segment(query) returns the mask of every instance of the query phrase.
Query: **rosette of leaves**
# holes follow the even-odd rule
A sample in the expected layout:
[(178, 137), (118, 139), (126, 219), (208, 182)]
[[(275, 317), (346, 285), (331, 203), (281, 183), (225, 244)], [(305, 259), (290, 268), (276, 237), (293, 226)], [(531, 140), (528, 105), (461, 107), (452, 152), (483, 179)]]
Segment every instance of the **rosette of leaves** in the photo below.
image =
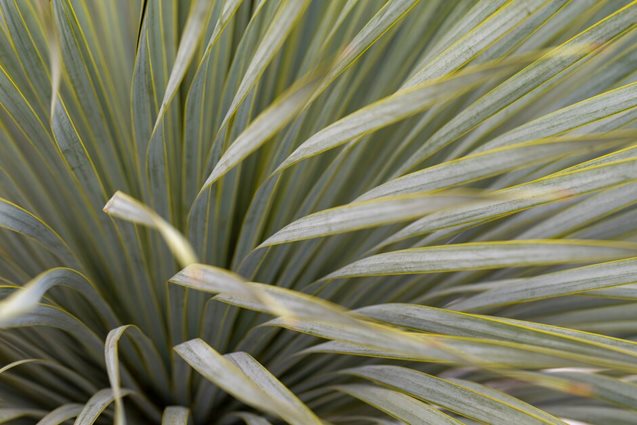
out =
[(637, 420), (637, 286), (637, 152), (635, 143), (637, 111), (637, 1), (562, 0), (368, 0), (0, 0), (0, 84), (0, 238), (0, 423), (33, 424), (403, 424), (634, 424)]

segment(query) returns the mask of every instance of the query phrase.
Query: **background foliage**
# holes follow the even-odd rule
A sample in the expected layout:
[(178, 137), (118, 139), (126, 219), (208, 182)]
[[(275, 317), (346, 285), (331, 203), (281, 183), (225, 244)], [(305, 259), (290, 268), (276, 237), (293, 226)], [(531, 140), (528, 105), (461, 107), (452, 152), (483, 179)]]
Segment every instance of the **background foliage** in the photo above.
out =
[(637, 423), (637, 307), (637, 152), (635, 143), (637, 111), (637, 2), (584, 0), (388, 0), (243, 0), (0, 0), (0, 226), (0, 293), (0, 423), (265, 424), (557, 424), (577, 421), (597, 425)]

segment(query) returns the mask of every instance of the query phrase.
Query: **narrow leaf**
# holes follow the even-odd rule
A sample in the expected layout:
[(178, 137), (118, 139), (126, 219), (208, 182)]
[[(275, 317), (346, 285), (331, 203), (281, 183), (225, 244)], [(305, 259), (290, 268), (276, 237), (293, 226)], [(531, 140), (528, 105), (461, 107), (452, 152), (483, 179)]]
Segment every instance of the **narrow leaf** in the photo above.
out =
[(281, 3), (276, 15), (272, 19), (267, 31), (263, 36), (253, 56), (240, 84), (235, 93), (234, 97), (221, 127), (224, 127), (226, 123), (236, 112), (239, 106), (247, 96), (250, 90), (254, 87), (266, 68), (272, 60), (293, 28), (309, 5), (309, 0), (286, 0)]
[(189, 421), (190, 414), (190, 410), (187, 408), (179, 406), (168, 406), (164, 411), (162, 415), (162, 425), (188, 425)]
[(416, 248), (390, 252), (368, 257), (350, 264), (328, 275), (323, 279), (331, 279), (368, 276), (433, 273), (472, 270), (483, 270), (506, 267), (521, 267), (592, 262), (634, 256), (637, 251), (637, 246), (629, 243), (601, 242), (569, 240), (529, 240), (525, 241), (512, 241), (456, 244), (452, 245)]
[(461, 422), (439, 411), (440, 410), (407, 395), (401, 392), (391, 390), (384, 388), (371, 385), (356, 384), (337, 386), (336, 389), (361, 400), (370, 405), (379, 409), (393, 417), (408, 424), (416, 424), (424, 421), (428, 424), (435, 425), (459, 425)]
[(505, 425), (513, 423), (524, 424), (564, 424), (556, 419), (550, 421), (543, 417), (536, 414), (535, 409), (529, 406), (525, 409), (510, 405), (502, 401), (484, 395), (472, 389), (427, 374), (396, 366), (366, 366), (358, 368), (347, 370), (346, 373), (373, 381), (408, 394), (421, 400), (434, 403), (453, 411), (465, 417), (487, 423)]
[[(91, 425), (95, 423), (107, 407), (114, 401), (115, 395), (111, 389), (102, 389), (90, 398), (88, 402), (84, 405), (83, 409), (77, 417), (73, 425)], [(122, 390), (122, 396), (125, 396), (131, 393), (129, 390)]]
[(183, 266), (197, 262), (197, 258), (193, 249), (183, 235), (171, 225), (152, 210), (133, 198), (123, 193), (118, 191), (108, 202), (104, 208), (104, 212), (115, 217), (139, 224), (151, 227), (159, 231), (174, 255)]
[(259, 376), (251, 376), (245, 373), (241, 366), (234, 362), (231, 357), (222, 356), (200, 339), (196, 339), (177, 345), (174, 349), (181, 357), (206, 378), (245, 403), (263, 411), (281, 418), (294, 425), (302, 425), (321, 422), (313, 421), (303, 423), (302, 418), (296, 410), (291, 408), (287, 400), (282, 400), (279, 391), (274, 392), (263, 389), (271, 384), (273, 378), (277, 383), (276, 378), (267, 375), (269, 384), (257, 383), (258, 379), (263, 379), (263, 370)]
[(553, 297), (633, 283), (637, 282), (637, 259), (628, 259), (583, 267), (527, 278), (514, 279), (503, 282), (498, 287), (451, 304), (450, 307), (456, 310), (477, 311), (514, 303), (526, 302), (546, 298)]
[(315, 213), (297, 220), (280, 230), (260, 245), (262, 247), (332, 235), (420, 218), (430, 212), (481, 199), (484, 199), (478, 192), (474, 193), (467, 191), (447, 192), (429, 192), (383, 197), (367, 201), (355, 202)]
[(61, 406), (50, 412), (37, 423), (37, 425), (59, 425), (64, 423), (70, 419), (77, 417), (83, 410), (83, 405), (79, 404), (68, 404)]

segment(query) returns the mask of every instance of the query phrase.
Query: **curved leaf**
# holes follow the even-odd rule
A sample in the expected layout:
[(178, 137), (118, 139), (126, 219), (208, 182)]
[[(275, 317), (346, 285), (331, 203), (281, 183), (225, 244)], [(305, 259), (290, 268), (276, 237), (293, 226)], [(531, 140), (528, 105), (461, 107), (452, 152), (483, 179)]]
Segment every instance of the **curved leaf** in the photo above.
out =
[(350, 369), (344, 372), (355, 376), (371, 380), (412, 396), (421, 400), (434, 403), (468, 418), (488, 423), (499, 424), (509, 424), (513, 422), (523, 424), (564, 424), (556, 418), (551, 420), (535, 408), (529, 405), (511, 405), (506, 402), (482, 394), (473, 389), (419, 372), (396, 366), (365, 366), (360, 368)]
[(266, 412), (282, 418), (292, 424), (320, 424), (321, 422), (315, 417), (276, 379), (245, 353), (234, 353), (230, 355), (222, 356), (200, 339), (196, 339), (180, 344), (174, 348), (180, 356), (207, 379), (213, 382), (234, 396), (248, 404)]
[(33, 239), (42, 245), (49, 251), (58, 256), (70, 266), (76, 265), (77, 261), (71, 252), (68, 246), (60, 236), (42, 220), (15, 204), (5, 199), (0, 199), (0, 227), (25, 235)]
[(340, 391), (357, 398), (381, 410), (395, 418), (408, 424), (415, 424), (425, 420), (427, 424), (436, 425), (444, 424), (449, 425), (454, 424), (458, 425), (462, 423), (441, 412), (437, 409), (419, 401), (401, 392), (391, 390), (371, 385), (352, 384), (350, 385), (335, 387)]
[(179, 262), (184, 266), (196, 262), (197, 258), (193, 249), (183, 235), (156, 213), (133, 198), (121, 192), (116, 192), (103, 209), (108, 214), (138, 224), (149, 226), (158, 230)]
[[(90, 425), (96, 422), (104, 411), (115, 399), (115, 395), (111, 389), (103, 389), (91, 397), (85, 405), (75, 420), (74, 425)], [(122, 390), (120, 395), (125, 396), (131, 393), (127, 390)]]
[(81, 413), (83, 409), (83, 405), (79, 404), (67, 404), (62, 406), (61, 406), (50, 412), (37, 423), (37, 425), (58, 425), (62, 424), (67, 421), (76, 417)]

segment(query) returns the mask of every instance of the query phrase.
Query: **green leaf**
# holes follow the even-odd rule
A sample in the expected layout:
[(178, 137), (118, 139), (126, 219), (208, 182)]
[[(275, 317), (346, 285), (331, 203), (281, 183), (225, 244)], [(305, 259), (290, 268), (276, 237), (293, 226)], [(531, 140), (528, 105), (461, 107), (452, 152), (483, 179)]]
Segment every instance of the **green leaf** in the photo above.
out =
[(340, 53), (336, 60), (334, 65), (329, 74), (324, 81), (322, 87), (317, 92), (316, 96), (326, 88), (341, 74), (347, 69), (367, 50), (400, 21), (412, 10), (417, 3), (417, 0), (394, 0), (387, 3), (372, 17), (355, 37), (346, 46)]
[[(151, 341), (137, 328), (131, 325), (126, 325), (115, 328), (108, 333), (104, 346), (104, 353), (106, 368), (115, 402), (115, 423), (125, 425), (124, 407), (121, 400), (122, 396), (122, 391), (120, 385), (120, 371), (119, 348), (119, 342), (125, 332), (129, 331), (131, 340), (134, 344), (136, 352), (141, 356), (148, 371), (152, 371), (154, 383), (158, 388), (167, 388), (169, 379), (161, 359)], [(128, 381), (130, 379), (127, 374)]]
[(637, 83), (632, 83), (587, 99), (543, 116), (493, 139), (476, 150), (479, 152), (541, 137), (547, 137), (576, 129), (582, 126), (591, 124), (620, 113), (634, 110), (637, 105)]
[(5, 423), (26, 417), (38, 418), (44, 415), (45, 412), (37, 409), (19, 408), (0, 408), (0, 423)]
[(46, 292), (55, 286), (63, 286), (68, 287), (83, 295), (84, 299), (99, 313), (100, 317), (107, 326), (112, 326), (117, 320), (109, 305), (99, 296), (99, 292), (93, 286), (83, 275), (71, 269), (65, 268), (54, 268), (40, 274), (7, 297), (0, 301), (0, 328), (35, 310)]
[(637, 259), (627, 259), (572, 269), (528, 278), (514, 279), (502, 282), (495, 288), (452, 304), (448, 307), (458, 310), (474, 311), (487, 309), (498, 306), (572, 294), (637, 282)]
[(49, 55), (49, 64), (51, 75), (51, 91), (50, 112), (50, 116), (54, 117), (55, 108), (57, 101), (57, 97), (60, 85), (61, 79), (62, 66), (59, 35), (54, 20), (53, 11), (51, 7), (46, 5), (46, 3), (41, 2), (36, 5), (40, 14), (46, 30), (46, 38)]
[[(601, 134), (556, 136), (544, 139), (535, 139), (498, 147), (465, 156), (461, 158), (444, 162), (384, 183), (363, 194), (357, 200), (366, 200), (384, 196), (447, 188), (476, 181), (512, 170), (519, 170), (529, 166), (546, 163), (560, 158), (565, 155), (572, 155), (605, 149), (617, 142), (613, 140), (631, 141), (634, 136), (633, 132), (612, 132)], [(608, 144), (603, 142), (609, 140)]]
[(189, 409), (184, 407), (178, 406), (168, 406), (164, 411), (162, 417), (162, 425), (188, 425), (189, 421), (190, 413)]
[(366, 307), (356, 310), (356, 312), (383, 323), (436, 334), (441, 334), (508, 341), (549, 348), (574, 353), (629, 362), (637, 359), (637, 344), (628, 342), (618, 347), (614, 339), (601, 336), (592, 337), (589, 333), (574, 331), (564, 334), (564, 329), (555, 326), (545, 325), (541, 328), (535, 328), (535, 324), (531, 322), (496, 317), (462, 313), (456, 311), (425, 306), (406, 304), (384, 304)]
[(378, 0), (317, 1), (303, 0), (0, 0), (0, 141), (0, 228), (0, 284), (0, 423), (200, 423), (397, 425), (407, 423), (561, 424), (578, 420), (592, 425), (633, 424), (637, 405), (636, 291), (637, 135), (637, 1), (501, 0), (458, 1)]
[[(557, 369), (544, 372), (543, 375), (553, 380), (557, 380), (561, 386), (573, 392), (581, 394), (590, 397), (598, 398), (630, 409), (634, 406), (637, 399), (637, 387), (634, 383), (624, 381), (598, 373), (585, 371), (575, 371), (561, 370)], [(530, 372), (522, 372), (521, 376), (529, 375), (533, 379), (537, 374)]]
[[(265, 368), (247, 353), (239, 352), (226, 355), (227, 358), (241, 369), (243, 373), (255, 382), (260, 387), (262, 391), (270, 396), (280, 400), (281, 405), (286, 407), (290, 413), (285, 413), (291, 423), (320, 424), (321, 422), (311, 410)], [(284, 417), (283, 412), (278, 415)]]
[(558, 172), (534, 181), (493, 192), (504, 197), (509, 200), (487, 202), (474, 204), (432, 214), (409, 225), (385, 240), (383, 244), (393, 243), (408, 238), (455, 226), (480, 223), (503, 217), (527, 209), (541, 205), (566, 199), (571, 196), (589, 193), (594, 191), (608, 188), (637, 178), (637, 158), (628, 158), (615, 161), (616, 155), (611, 154), (612, 158), (607, 162), (594, 164), (575, 169)]
[(62, 330), (75, 338), (82, 346), (86, 350), (85, 353), (92, 357), (94, 361), (100, 362), (102, 359), (102, 344), (100, 338), (85, 324), (80, 321), (76, 318), (61, 310), (48, 306), (39, 306), (30, 312), (15, 316), (10, 319), (5, 319), (3, 325), (3, 329), (18, 328), (41, 327), (48, 327)]
[(286, 316), (290, 315), (294, 317), (329, 317), (344, 322), (354, 320), (347, 316), (344, 309), (318, 298), (300, 292), (274, 286), (253, 282), (248, 282), (238, 275), (219, 268), (198, 264), (191, 264), (170, 279), (171, 283), (202, 291), (234, 297), (254, 309), (279, 315)]
[[(119, 144), (118, 140), (128, 139), (128, 90), (130, 82), (128, 62), (134, 48), (115, 35), (127, 32), (126, 20), (111, 20), (111, 32), (103, 30), (111, 18), (109, 10), (99, 3), (91, 4), (75, 0), (53, 0), (52, 5), (60, 39), (61, 58), (64, 65), (64, 69), (60, 91), (60, 97), (74, 120), (75, 129), (91, 152), (91, 158), (95, 160), (98, 170), (110, 172), (100, 174), (107, 181), (107, 187), (115, 186), (125, 190), (129, 188), (125, 170), (131, 166), (134, 157), (133, 144)], [(121, 2), (114, 11), (124, 14), (129, 13), (134, 6), (134, 2)], [(56, 114), (60, 108), (56, 107)]]
[(520, 98), (553, 77), (563, 72), (578, 61), (595, 52), (595, 48), (603, 45), (632, 26), (637, 15), (637, 5), (631, 3), (582, 32), (556, 48), (483, 96), (448, 122), (439, 130), (406, 161), (399, 169), (396, 174), (403, 174), (433, 154), (446, 145), (456, 140), (470, 129), (496, 112), (507, 107)]
[(240, 418), (248, 425), (272, 425), (269, 421), (264, 418), (250, 413), (240, 412), (233, 415)]
[(609, 407), (593, 406), (578, 406), (555, 404), (546, 407), (546, 410), (563, 417), (581, 421), (585, 421), (594, 425), (603, 425), (611, 423), (615, 425), (630, 425), (634, 420), (634, 411), (627, 411)]
[(310, 4), (308, 0), (284, 0), (278, 9), (276, 14), (272, 19), (265, 34), (263, 35), (238, 88), (235, 93), (234, 97), (221, 126), (223, 128), (228, 120), (235, 115), (239, 106), (245, 99), (251, 89), (255, 86), (265, 70), (283, 44), (286, 38), (299, 20), (302, 15)]
[(561, 419), (559, 419), (546, 412), (505, 393), (491, 387), (471, 381), (452, 378), (447, 381), (475, 391), (485, 396), (496, 400), (520, 410), (539, 417), (544, 421), (548, 423), (562, 423)]
[(169, 0), (162, 0), (154, 2), (144, 2), (144, 10), (138, 42), (131, 91), (133, 133), (138, 156), (140, 160), (145, 157), (148, 144), (156, 124), (172, 68), (177, 53), (176, 14), (176, 3)]
[[(98, 392), (89, 399), (75, 420), (74, 425), (90, 425), (96, 422), (104, 411), (115, 399), (115, 395), (111, 389), (103, 389)], [(121, 393), (123, 397), (131, 393), (130, 391), (124, 389)]]
[(66, 404), (57, 408), (50, 412), (37, 423), (37, 425), (58, 425), (62, 424), (67, 421), (76, 417), (81, 413), (83, 409), (83, 405), (79, 404)]
[(522, 344), (499, 341), (494, 339), (446, 337), (403, 332), (399, 329), (363, 321), (339, 307), (323, 300), (283, 288), (244, 281), (239, 277), (215, 268), (198, 265), (191, 265), (172, 278), (171, 282), (191, 288), (219, 294), (214, 299), (245, 308), (280, 316), (267, 324), (271, 326), (277, 326), (323, 338), (338, 341), (314, 347), (306, 352), (334, 352), (377, 357), (405, 359), (432, 362), (455, 363), (468, 361), (474, 363), (505, 364), (517, 367), (543, 368), (564, 366), (566, 358), (581, 365), (590, 364), (598, 366), (611, 364), (631, 370), (635, 367), (632, 356), (624, 357), (609, 351), (612, 359), (599, 357), (599, 353), (594, 351), (593, 356)]
[(204, 184), (204, 188), (214, 183), (253, 152), (266, 142), (281, 129), (287, 125), (303, 108), (318, 87), (321, 74), (307, 76), (293, 86), (278, 98), (249, 125), (232, 143), (219, 160)]
[(406, 368), (394, 366), (365, 366), (357, 368), (346, 370), (345, 373), (373, 381), (426, 402), (430, 402), (468, 418), (492, 424), (508, 424), (512, 423), (529, 424), (564, 424), (557, 419), (549, 420), (546, 415), (538, 414), (537, 410), (528, 404), (512, 405), (504, 401), (487, 396), (470, 388)]
[(157, 230), (165, 240), (172, 252), (182, 265), (186, 265), (197, 262), (197, 258), (193, 249), (183, 235), (171, 225), (152, 210), (133, 198), (121, 192), (116, 192), (103, 209), (105, 213), (135, 223), (151, 227)]
[(196, 49), (203, 35), (204, 25), (209, 14), (211, 13), (214, 2), (206, 0), (195, 0), (191, 5), (189, 13), (174, 61), (164, 93), (163, 99), (156, 118), (154, 129), (162, 118), (167, 105), (173, 98), (179, 85), (183, 79), (189, 65), (193, 58)]
[(33, 239), (39, 243), (49, 251), (57, 256), (69, 266), (73, 266), (77, 264), (77, 260), (73, 256), (72, 252), (60, 235), (59, 235), (43, 221), (41, 219), (15, 204), (7, 200), (0, 198), (0, 227), (22, 234)]
[[(463, 34), (459, 39), (452, 43), (436, 56), (425, 62), (423, 67), (419, 68), (402, 87), (413, 86), (434, 78), (438, 78), (453, 72), (470, 61), (497, 40), (507, 36), (521, 23), (543, 6), (547, 6), (546, 2), (538, 1), (516, 2), (505, 4), (497, 10), (493, 10), (502, 2), (496, 1), (490, 6), (485, 6), (483, 1), (475, 6), (477, 18), (482, 18), (479, 24)], [(564, 2), (557, 2), (548, 4), (550, 10), (557, 10)], [(494, 12), (488, 16), (481, 7)], [(465, 25), (465, 29), (473, 23), (470, 19)], [(447, 36), (452, 37), (453, 32)]]
[(636, 369), (632, 357), (627, 361), (612, 360), (525, 344), (515, 343), (493, 339), (428, 335), (420, 333), (406, 333), (392, 328), (367, 326), (341, 325), (335, 322), (319, 321), (297, 321), (286, 319), (277, 319), (268, 323), (272, 326), (279, 326), (287, 329), (330, 340), (304, 350), (303, 354), (325, 353), (428, 363), (437, 363), (451, 365), (470, 365), (511, 374), (510, 370), (529, 370), (578, 365), (578, 367), (610, 367), (628, 372)]
[(511, 64), (492, 64), (463, 72), (451, 77), (446, 76), (402, 89), (393, 94), (373, 103), (350, 114), (321, 130), (306, 140), (276, 169), (274, 173), (279, 173), (297, 163), (343, 145), (348, 142), (355, 143), (362, 137), (421, 112), (437, 103), (442, 103), (458, 97), (489, 79), (510, 68)]
[(300, 219), (288, 225), (273, 235), (259, 246), (262, 247), (332, 235), (415, 219), (434, 211), (485, 198), (478, 193), (473, 193), (469, 191), (450, 191), (448, 192), (426, 192), (377, 198), (370, 201), (355, 202), (315, 213)]
[(391, 390), (371, 385), (359, 384), (337, 386), (336, 389), (356, 398), (374, 407), (379, 409), (397, 419), (408, 424), (417, 423), (424, 421), (429, 424), (434, 425), (440, 425), (461, 424), (461, 422), (456, 420), (433, 407), (401, 392)]
[(628, 182), (605, 190), (599, 193), (596, 193), (585, 199), (570, 207), (566, 208), (525, 231), (519, 235), (520, 239), (526, 238), (543, 237), (554, 237), (571, 234), (576, 230), (630, 206), (634, 204), (637, 197), (637, 186), (632, 182)]
[(521, 267), (592, 262), (634, 256), (637, 246), (629, 243), (575, 240), (527, 240), (460, 244), (415, 248), (379, 254), (356, 261), (328, 275), (323, 279), (332, 279), (365, 276), (375, 276), (405, 274), (419, 274), (471, 270), (484, 270), (508, 267)]
[(245, 353), (234, 353), (230, 355), (222, 356), (200, 339), (196, 339), (178, 345), (174, 348), (181, 357), (206, 378), (237, 398), (254, 407), (279, 417), (290, 423), (299, 425), (316, 423), (321, 424), (307, 409), (302, 407), (299, 401), (277, 380)]

